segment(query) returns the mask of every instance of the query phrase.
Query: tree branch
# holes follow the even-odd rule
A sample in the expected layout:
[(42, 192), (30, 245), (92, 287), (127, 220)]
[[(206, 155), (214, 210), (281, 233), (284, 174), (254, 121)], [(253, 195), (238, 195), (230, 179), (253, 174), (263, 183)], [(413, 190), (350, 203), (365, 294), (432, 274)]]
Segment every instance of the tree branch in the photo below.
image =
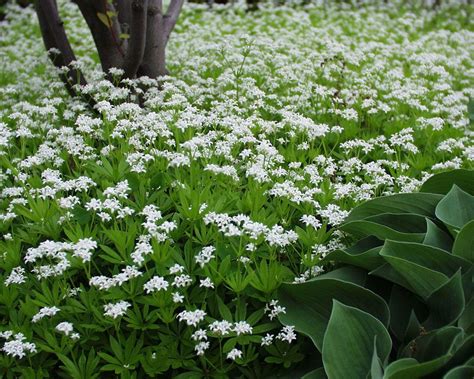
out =
[[(73, 96), (79, 96), (74, 87), (75, 84), (86, 85), (87, 83), (80, 69), (70, 67), (71, 62), (76, 61), (76, 58), (69, 42), (62, 22), (59, 16), (56, 0), (35, 0), (35, 8), (38, 18), (41, 32), (46, 50), (55, 49), (59, 51), (60, 54), (50, 55), (53, 64), (58, 68), (67, 67), (69, 71), (59, 74), (65, 85), (68, 92)], [(87, 96), (87, 100), (90, 105), (93, 105), (93, 99)]]
[(172, 31), (176, 24), (183, 5), (185, 0), (171, 0), (166, 13), (164, 16), (164, 32), (165, 44), (166, 44)]
[(123, 68), (125, 72), (124, 74), (126, 78), (134, 78), (143, 59), (145, 48), (146, 40), (147, 20), (148, 0), (132, 0), (131, 4), (130, 31), (130, 37), (128, 43), (128, 47), (124, 61)]

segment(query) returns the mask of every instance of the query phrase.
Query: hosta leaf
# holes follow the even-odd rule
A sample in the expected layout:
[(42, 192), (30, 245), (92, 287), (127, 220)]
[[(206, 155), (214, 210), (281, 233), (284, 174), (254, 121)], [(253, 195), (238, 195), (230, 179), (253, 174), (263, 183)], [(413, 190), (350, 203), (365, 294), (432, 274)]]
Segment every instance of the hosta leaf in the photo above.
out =
[[(391, 291), (389, 304), (390, 312), (390, 329), (399, 341), (403, 341), (406, 339), (407, 331), (410, 326), (410, 320), (414, 317), (416, 321), (413, 311), (421, 308), (425, 308), (424, 304), (420, 302), (419, 297), (404, 288), (394, 284)], [(415, 327), (415, 335), (411, 337), (413, 338), (417, 336), (419, 329), (419, 322)]]
[(372, 358), (370, 372), (370, 379), (382, 379), (383, 377), (383, 364), (378, 356), (377, 345), (376, 340), (377, 342), (377, 336), (374, 337), (374, 338)]
[(450, 191), (454, 184), (474, 196), (474, 171), (471, 170), (459, 169), (449, 171), (437, 174), (431, 177), (423, 183), (420, 189), (420, 192), (441, 194), (446, 194)]
[(452, 326), (447, 326), (422, 335), (411, 342), (406, 346), (402, 353), (403, 357), (413, 358), (420, 362), (426, 362), (437, 359), (444, 356), (449, 356), (450, 359), (459, 346), (462, 338), (463, 329)]
[(465, 301), (460, 269), (459, 271), (442, 286), (432, 293), (426, 302), (430, 310), (430, 315), (423, 325), (428, 329), (433, 329), (445, 325), (449, 325), (455, 322), (462, 314), (465, 308)]
[(458, 322), (458, 325), (464, 329), (468, 334), (474, 334), (474, 297), (471, 297), (470, 301), (468, 303), (465, 307), (464, 311), (460, 318)]
[[(387, 240), (379, 253), (406, 282), (405, 284), (396, 282), (426, 299), (434, 291), (447, 282), (449, 277), (455, 274), (457, 270), (461, 267), (463, 271), (468, 271), (471, 267), (470, 263), (443, 250), (422, 244), (392, 241)], [(410, 285), (407, 288), (406, 284)]]
[(464, 191), (454, 184), (452, 188), (438, 204), (436, 208), (436, 217), (449, 226), (460, 229), (470, 221), (474, 220), (474, 196)]
[(448, 372), (443, 378), (444, 379), (472, 379), (474, 376), (474, 366), (461, 366), (453, 369)]
[(358, 285), (340, 279), (326, 278), (323, 274), (322, 276), (304, 283), (294, 284), (284, 284), (279, 288), (277, 297), (281, 305), (286, 308), (286, 313), (279, 314), (279, 318), (282, 323), (288, 325), (294, 325), (297, 330), (305, 334), (311, 338), (320, 352), (322, 350), (324, 335), (331, 313), (333, 299), (337, 300), (351, 306), (359, 308), (371, 314), (380, 320), (384, 325), (388, 325), (389, 317), (389, 313), (388, 306), (382, 298), (374, 293)]
[(363, 268), (367, 270), (373, 270), (379, 266), (384, 263), (384, 259), (379, 255), (381, 248), (381, 246), (356, 254), (351, 253), (347, 250), (335, 250), (329, 253), (320, 263), (324, 263), (333, 261), (338, 263), (342, 263), (349, 264), (354, 266)]
[(386, 213), (407, 213), (421, 215), (434, 218), (436, 205), (442, 199), (442, 195), (436, 194), (412, 193), (403, 193), (394, 195), (372, 199), (354, 208), (346, 219), (346, 222), (361, 220), (371, 216)]
[(409, 379), (421, 378), (425, 376), (434, 372), (446, 364), (450, 357), (450, 355), (444, 355), (430, 361), (420, 363), (416, 360), (411, 358), (405, 358), (394, 362), (387, 367), (385, 374), (384, 379)]
[(452, 249), (452, 253), (469, 261), (474, 264), (474, 219), (464, 225), (457, 235)]
[(361, 378), (365, 379), (371, 370), (372, 362), (372, 358), (374, 351), (374, 339), (376, 344), (376, 350), (381, 361), (385, 362), (391, 350), (391, 341), (390, 336), (384, 325), (376, 318), (360, 309), (345, 305), (335, 300), (334, 299), (331, 315), (324, 338), (322, 354), (324, 367), (328, 377), (332, 379)]
[(403, 241), (422, 242), (425, 236), (426, 226), (425, 217), (414, 214), (401, 214), (386, 213), (368, 217), (363, 220), (358, 220), (345, 223), (341, 227), (342, 230), (359, 238), (369, 236), (374, 236), (380, 240), (391, 239)]
[(301, 377), (301, 379), (327, 379), (327, 376), (324, 370), (325, 369), (321, 367), (321, 368), (316, 369), (309, 372)]
[(433, 222), (430, 219), (426, 218), (427, 227), (426, 234), (422, 243), (431, 246), (439, 248), (445, 250), (449, 252), (452, 250), (453, 240), (451, 236), (440, 228)]

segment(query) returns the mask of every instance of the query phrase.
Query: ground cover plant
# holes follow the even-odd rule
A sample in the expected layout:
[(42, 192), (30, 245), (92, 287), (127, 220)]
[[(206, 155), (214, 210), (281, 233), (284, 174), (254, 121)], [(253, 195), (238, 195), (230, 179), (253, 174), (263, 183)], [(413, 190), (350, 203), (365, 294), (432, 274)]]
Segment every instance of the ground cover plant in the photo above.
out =
[(303, 283), (282, 285), (278, 291), (278, 300), (288, 311), (278, 317), (285, 323), (308, 335), (318, 349), (323, 366), (306, 374), (304, 378), (330, 378), (365, 377), (391, 379), (398, 378), (468, 378), (474, 376), (474, 303), (473, 298), (474, 248), (474, 171), (458, 170), (432, 176), (422, 187), (420, 193), (406, 193), (372, 199), (355, 208), (339, 228), (357, 237), (358, 241), (350, 248), (331, 251), (321, 262), (335, 267), (330, 271)]
[(321, 263), (326, 255), (354, 242), (340, 226), (351, 210), (366, 199), (417, 190), (430, 175), (450, 169), (472, 168), (474, 149), (468, 105), (474, 94), (472, 6), (455, 3), (434, 10), (408, 2), (369, 3), (357, 7), (345, 4), (265, 7), (249, 16), (240, 6), (213, 7), (185, 5), (167, 48), (169, 76), (157, 80), (145, 78), (118, 83), (121, 72), (112, 70), (113, 83), (103, 77), (98, 58), (91, 55), (92, 38), (74, 3), (59, 1), (60, 12), (78, 60), (74, 64), (86, 74), (90, 84), (76, 90), (95, 99), (95, 110), (80, 100), (70, 98), (44, 50), (34, 10), (8, 6), (6, 19), (0, 23), (0, 276), (0, 374), (4, 377), (140, 378), (147, 377), (297, 377), (306, 373), (316, 351), (311, 340), (278, 320), (290, 311), (278, 301), (277, 292), (283, 283), (305, 282), (330, 268)]

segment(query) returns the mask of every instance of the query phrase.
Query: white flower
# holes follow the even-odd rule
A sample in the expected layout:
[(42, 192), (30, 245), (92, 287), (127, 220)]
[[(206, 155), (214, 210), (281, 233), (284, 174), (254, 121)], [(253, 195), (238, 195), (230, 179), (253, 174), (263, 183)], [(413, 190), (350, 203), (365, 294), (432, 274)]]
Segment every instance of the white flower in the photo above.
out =
[(174, 264), (169, 270), (169, 273), (172, 275), (178, 273), (182, 273), (184, 271), (184, 267), (178, 264)]
[(229, 334), (232, 329), (232, 323), (226, 320), (218, 321), (217, 320), (215, 321), (209, 325), (209, 330), (218, 335), (223, 336)]
[(145, 289), (147, 293), (155, 292), (156, 291), (167, 290), (169, 283), (163, 277), (157, 276), (155, 276), (151, 279), (146, 283), (145, 282), (144, 289)]
[(179, 320), (180, 321), (184, 321), (186, 322), (188, 326), (196, 326), (202, 321), (203, 321), (207, 313), (201, 310), (189, 311), (184, 311), (180, 312), (177, 316)]
[(131, 305), (130, 303), (122, 300), (116, 303), (109, 303), (104, 305), (104, 315), (107, 316), (111, 317), (115, 319), (119, 317), (124, 315), (127, 311), (127, 309), (132, 306)]
[(281, 340), (290, 343), (297, 338), (296, 334), (294, 331), (294, 326), (284, 326), (281, 331), (276, 337), (276, 338)]
[(242, 351), (236, 348), (233, 348), (227, 355), (227, 359), (229, 359), (234, 360), (238, 358), (242, 358)]
[(183, 275), (176, 276), (173, 281), (172, 285), (177, 288), (189, 286), (192, 282), (192, 278), (189, 275), (185, 274), (181, 274)]
[(265, 313), (270, 312), (269, 315), (270, 320), (272, 320), (280, 314), (282, 313), (285, 314), (286, 312), (286, 308), (282, 306), (278, 305), (278, 300), (271, 300), (270, 303), (265, 306)]
[(208, 247), (204, 247), (195, 257), (195, 260), (200, 266), (202, 269), (205, 265), (205, 264), (209, 263), (211, 259), (215, 257), (213, 254), (216, 250), (215, 247), (211, 246), (206, 246)]
[(2, 349), (6, 354), (13, 357), (22, 358), (26, 355), (27, 352), (31, 353), (35, 353), (37, 351), (34, 343), (24, 342), (27, 338), (21, 333), (17, 333), (15, 336), (12, 332), (8, 338), (14, 335), (14, 339), (10, 341), (6, 341)]
[(273, 343), (274, 335), (267, 333), (263, 338), (262, 336), (261, 345), (262, 346), (268, 346), (272, 344)]
[(184, 296), (178, 293), (179, 292), (174, 292), (172, 295), (173, 302), (176, 303), (182, 303), (184, 300)]
[(73, 324), (69, 322), (61, 322), (54, 328), (59, 332), (61, 332), (68, 336), (73, 332)]
[(210, 288), (214, 288), (214, 284), (212, 282), (210, 278), (200, 279), (200, 287)]
[(42, 318), (47, 317), (51, 317), (55, 315), (56, 313), (60, 311), (60, 309), (54, 306), (52, 307), (44, 307), (39, 310), (39, 312), (34, 315), (32, 319), (32, 322), (35, 323), (41, 320)]
[(234, 324), (233, 331), (236, 332), (237, 336), (241, 335), (242, 334), (251, 334), (253, 330), (252, 326), (245, 321), (239, 321)]
[(26, 280), (25, 272), (26, 272), (24, 268), (23, 268), (19, 266), (14, 268), (13, 268), (10, 274), (4, 282), (5, 286), (9, 286), (11, 284), (21, 284), (25, 282)]
[(205, 351), (209, 348), (210, 344), (210, 343), (206, 341), (202, 341), (197, 344), (194, 349), (195, 349), (197, 355), (200, 356), (204, 355)]

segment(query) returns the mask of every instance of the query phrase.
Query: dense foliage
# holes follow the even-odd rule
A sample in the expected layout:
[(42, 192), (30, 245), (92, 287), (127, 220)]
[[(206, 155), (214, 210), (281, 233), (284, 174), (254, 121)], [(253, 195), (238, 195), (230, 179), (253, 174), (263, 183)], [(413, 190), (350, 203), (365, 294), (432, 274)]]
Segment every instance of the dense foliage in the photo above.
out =
[[(282, 284), (278, 298), (287, 311), (278, 317), (286, 324), (294, 325), (296, 329), (311, 337), (320, 354), (315, 353), (314, 362), (321, 361), (324, 366), (307, 374), (305, 378), (361, 378), (418, 378), (422, 377), (459, 379), (472, 377), (474, 373), (474, 285), (474, 171), (459, 170), (433, 177), (421, 187), (424, 193), (400, 194), (373, 199), (355, 208), (340, 228), (360, 239), (350, 248), (330, 252), (321, 263), (337, 265), (336, 269), (300, 284)], [(430, 192), (444, 192), (439, 188), (452, 188), (444, 195)]]
[[(60, 10), (79, 60), (91, 83), (80, 90), (96, 98), (98, 105), (94, 113), (78, 100), (69, 98), (44, 52), (33, 10), (10, 7), (6, 21), (0, 22), (0, 281), (0, 375), (7, 377), (71, 377), (75, 378), (156, 376), (189, 378), (224, 377), (264, 378), (305, 373), (315, 351), (310, 339), (279, 322), (277, 317), (289, 312), (275, 297), (283, 282), (304, 282), (322, 273), (321, 259), (332, 251), (343, 249), (350, 240), (337, 228), (358, 203), (377, 196), (415, 191), (431, 174), (451, 168), (472, 168), (474, 149), (467, 106), (474, 89), (472, 6), (454, 4), (438, 11), (389, 3), (355, 7), (346, 6), (268, 7), (249, 16), (241, 7), (228, 9), (187, 6), (168, 46), (170, 74), (159, 82), (144, 78), (115, 86), (103, 78), (96, 59), (90, 59), (91, 35), (71, 3), (60, 1)], [(144, 107), (137, 106), (135, 94), (143, 90)]]

